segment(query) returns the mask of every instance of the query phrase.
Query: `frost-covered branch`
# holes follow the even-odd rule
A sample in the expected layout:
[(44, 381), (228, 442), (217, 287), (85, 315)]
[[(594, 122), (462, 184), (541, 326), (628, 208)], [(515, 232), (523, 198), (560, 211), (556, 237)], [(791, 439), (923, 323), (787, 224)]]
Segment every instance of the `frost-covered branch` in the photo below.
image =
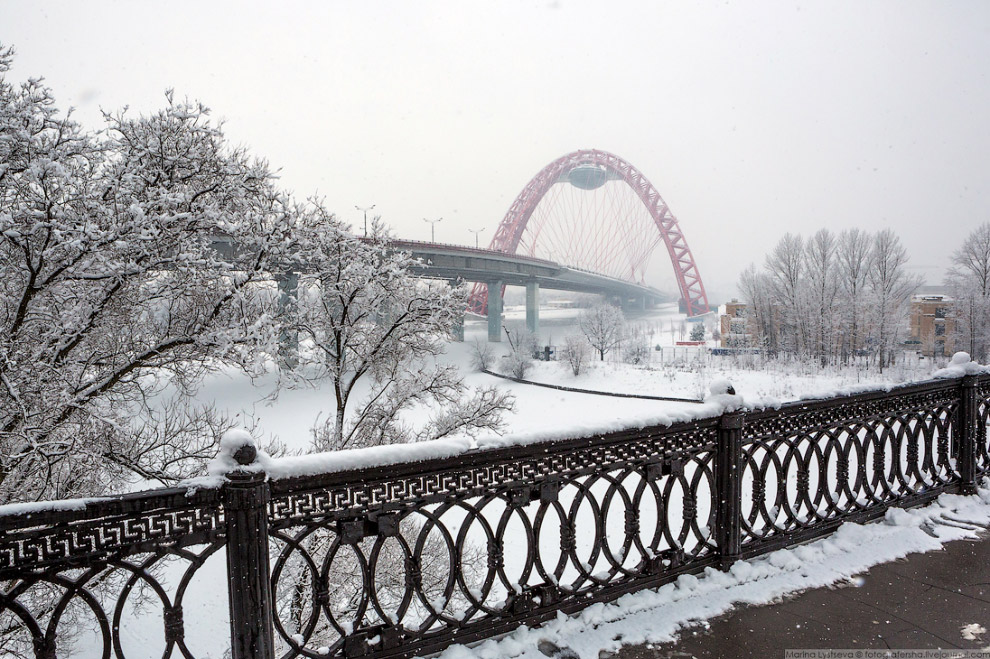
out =
[[(490, 395), (477, 399), (465, 388), (455, 368), (436, 365), (435, 360), (466, 304), (465, 288), (427, 282), (410, 275), (411, 257), (389, 247), (384, 227), (376, 217), (372, 225), (372, 238), (363, 241), (350, 235), (331, 214), (314, 202), (298, 242), (301, 256), (317, 274), (302, 280), (294, 308), (300, 340), (299, 366), (291, 376), (297, 381), (327, 381), (333, 393), (335, 414), (313, 431), (315, 448), (325, 450), (422, 440), (430, 436), (498, 428), (498, 416), (512, 404), (508, 397), (492, 401)], [(416, 429), (406, 419), (406, 414), (419, 405), (439, 409), (427, 428)], [(355, 391), (368, 391), (357, 401)]]
[[(134, 410), (168, 379), (182, 389), (206, 370), (227, 362), (253, 371), (274, 353), (280, 312), (266, 282), (287, 267), (299, 207), (276, 190), (266, 165), (227, 145), (220, 126), (211, 122), (207, 108), (166, 95), (166, 107), (152, 115), (106, 114), (106, 131), (92, 134), (58, 111), (51, 93), (38, 79), (16, 85), (6, 80), (12, 53), (0, 50), (0, 498), (9, 501), (102, 493), (135, 478), (170, 482), (202, 461), (210, 446), (174, 441), (164, 459), (165, 444), (142, 442), (133, 426)], [(238, 244), (235, 255), (222, 255), (211, 246), (218, 237)]]

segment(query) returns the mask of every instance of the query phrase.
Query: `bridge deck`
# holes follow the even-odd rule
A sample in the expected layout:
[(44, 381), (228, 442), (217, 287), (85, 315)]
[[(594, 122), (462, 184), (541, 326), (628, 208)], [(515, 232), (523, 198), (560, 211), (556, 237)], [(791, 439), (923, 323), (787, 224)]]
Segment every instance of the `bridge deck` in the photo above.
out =
[(460, 279), (472, 282), (489, 282), (500, 281), (505, 284), (520, 286), (535, 281), (541, 288), (606, 294), (633, 298), (670, 299), (670, 295), (652, 287), (526, 255), (508, 254), (499, 251), (446, 244), (404, 240), (394, 240), (391, 244), (400, 249), (410, 252), (414, 257), (423, 260), (424, 267), (416, 271), (421, 276), (442, 279)]

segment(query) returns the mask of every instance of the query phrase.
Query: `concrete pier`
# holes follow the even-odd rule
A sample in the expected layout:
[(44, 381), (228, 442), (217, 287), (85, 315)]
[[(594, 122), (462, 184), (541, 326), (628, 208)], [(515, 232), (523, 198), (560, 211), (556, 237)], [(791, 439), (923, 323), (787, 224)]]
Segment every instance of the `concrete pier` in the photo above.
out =
[(487, 282), (488, 335), (489, 342), (501, 342), (501, 321), (503, 305), (503, 299), (502, 295), (503, 283), (501, 280)]
[(526, 283), (526, 321), (527, 329), (535, 335), (539, 333), (539, 283), (535, 281), (531, 281)]

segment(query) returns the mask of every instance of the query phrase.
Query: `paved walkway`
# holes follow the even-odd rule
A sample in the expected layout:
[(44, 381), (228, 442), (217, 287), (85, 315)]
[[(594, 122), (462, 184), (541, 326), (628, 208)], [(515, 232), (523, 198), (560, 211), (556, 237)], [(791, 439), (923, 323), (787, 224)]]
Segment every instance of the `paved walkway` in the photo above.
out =
[(773, 605), (740, 608), (700, 626), (683, 630), (677, 643), (628, 647), (611, 656), (617, 659), (646, 659), (783, 657), (785, 649), (833, 648), (846, 649), (973, 649), (990, 647), (990, 630), (990, 614), (990, 537), (980, 541), (957, 541), (946, 544), (944, 550), (913, 555), (895, 562), (876, 566), (852, 583), (839, 587), (815, 589)]

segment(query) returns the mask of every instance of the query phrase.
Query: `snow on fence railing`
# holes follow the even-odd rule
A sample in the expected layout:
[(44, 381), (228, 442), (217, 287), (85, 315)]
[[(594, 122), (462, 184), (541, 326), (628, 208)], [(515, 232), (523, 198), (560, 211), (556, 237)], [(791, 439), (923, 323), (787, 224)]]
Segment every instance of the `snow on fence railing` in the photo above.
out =
[(397, 657), (435, 652), (452, 643), (475, 641), (647, 588), (831, 533), (843, 522), (879, 519), (889, 508), (921, 505), (945, 492), (974, 493), (977, 481), (990, 471), (987, 438), (990, 409), (990, 375), (962, 367), (933, 381), (764, 409), (744, 408), (725, 383), (709, 400), (717, 416), (481, 450), (424, 448), (410, 460), (374, 452), (335, 463), (323, 457), (326, 473), (259, 455), (244, 433), (226, 437), (211, 485), (121, 496), (0, 514), (0, 655), (47, 657), (133, 656), (132, 649), (168, 656), (221, 656), (229, 644), (216, 630), (228, 609), (232, 657)]

